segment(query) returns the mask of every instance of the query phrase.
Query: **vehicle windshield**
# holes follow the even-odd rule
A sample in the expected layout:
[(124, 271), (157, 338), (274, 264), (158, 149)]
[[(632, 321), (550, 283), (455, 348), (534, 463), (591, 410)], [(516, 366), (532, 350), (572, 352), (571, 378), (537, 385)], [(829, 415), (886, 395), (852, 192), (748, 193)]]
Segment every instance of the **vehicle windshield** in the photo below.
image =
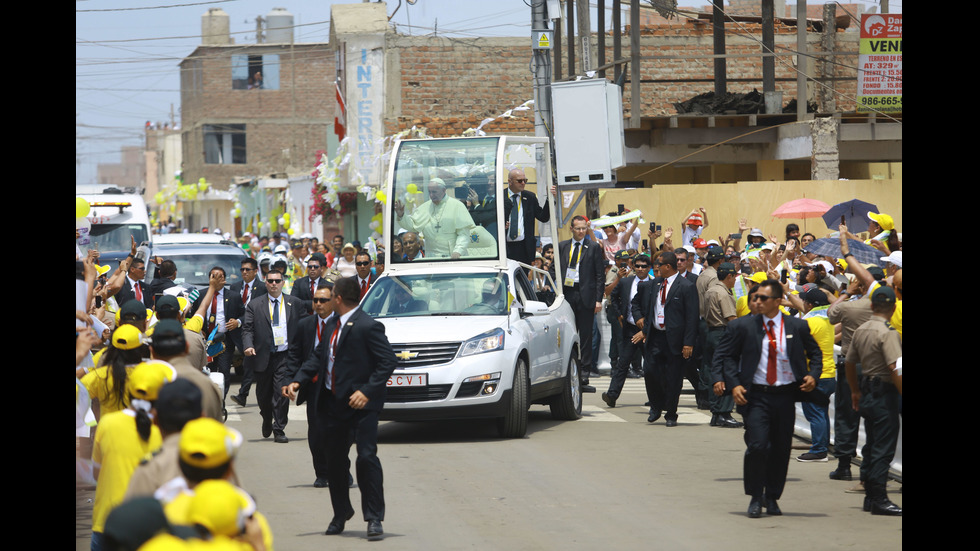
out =
[(130, 252), (133, 238), (138, 244), (149, 239), (145, 226), (138, 224), (92, 224), (89, 234), (90, 243), (86, 248), (106, 252)]
[(506, 274), (482, 274), (401, 275), (381, 278), (370, 289), (361, 305), (362, 311), (375, 318), (410, 316), (457, 315), (505, 315), (508, 311), (509, 292)]
[[(242, 279), (240, 268), (243, 255), (206, 253), (188, 254), (179, 253), (169, 254), (163, 250), (159, 254), (163, 260), (171, 260), (175, 263), (177, 270), (177, 276), (175, 280), (176, 284), (187, 284), (199, 287), (207, 287), (209, 283), (209, 273), (213, 267), (218, 266), (224, 269), (226, 276), (226, 287)], [(153, 267), (148, 267), (147, 272), (147, 281), (153, 277)], [(158, 254), (155, 250), (154, 255)]]
[(496, 151), (499, 138), (489, 137), (463, 140), (425, 140), (404, 142), (399, 150), (394, 169), (392, 235), (398, 242), (393, 251), (392, 262), (407, 262), (423, 258), (427, 261), (464, 258), (495, 259), (499, 257), (496, 195), (501, 183), (501, 171), (496, 165)]

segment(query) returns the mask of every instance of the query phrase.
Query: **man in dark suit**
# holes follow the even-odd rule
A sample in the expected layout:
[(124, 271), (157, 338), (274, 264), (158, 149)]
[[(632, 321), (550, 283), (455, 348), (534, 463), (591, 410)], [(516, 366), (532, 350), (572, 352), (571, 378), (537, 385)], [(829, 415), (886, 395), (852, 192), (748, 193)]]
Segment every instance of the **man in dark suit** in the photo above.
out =
[(146, 274), (145, 262), (134, 258), (129, 265), (121, 288), (115, 296), (117, 302), (120, 306), (126, 302), (135, 298), (139, 300), (148, 308), (153, 308), (154, 298), (152, 293), (143, 281)]
[(160, 256), (153, 259), (158, 265), (155, 271), (155, 275), (149, 284), (149, 291), (155, 297), (167, 289), (176, 286), (175, 279), (177, 275), (177, 268), (175, 263), (171, 260), (160, 260)]
[(330, 336), (317, 347), (315, 355), (305, 362), (291, 382), (282, 388), (283, 395), (295, 400), (297, 391), (317, 377), (313, 392), (317, 393), (317, 408), (325, 429), (326, 446), (328, 451), (328, 479), (333, 510), (333, 518), (325, 534), (334, 535), (343, 532), (346, 521), (353, 517), (354, 511), (350, 501), (347, 477), (351, 433), (357, 448), (356, 469), (363, 515), (368, 524), (367, 533), (369, 538), (381, 536), (385, 509), (383, 493), (383, 472), (377, 453), (378, 418), (386, 397), (387, 382), (398, 363), (385, 333), (384, 326), (358, 308), (359, 289), (353, 277), (337, 280), (334, 286), (334, 320), (325, 327)]
[[(211, 361), (208, 366), (210, 370), (222, 373), (224, 377), (223, 397), (227, 396), (230, 385), (230, 374), (231, 358), (234, 348), (234, 344), (230, 335), (241, 327), (245, 309), (240, 300), (227, 289), (221, 288), (215, 292), (210, 305), (205, 305), (204, 326), (202, 330), (203, 338), (207, 340), (216, 327), (218, 332), (215, 339), (219, 339), (218, 335), (223, 334), (225, 350)], [(196, 313), (201, 306), (205, 296), (201, 294), (192, 306), (191, 311)], [(215, 266), (210, 270), (210, 275), (221, 273), (222, 279), (226, 277), (224, 269), (219, 266)]]
[(356, 282), (359, 288), (359, 297), (363, 298), (377, 278), (377, 275), (372, 273), (371, 268), (372, 261), (370, 255), (366, 250), (363, 249), (355, 255)]
[(668, 250), (658, 257), (660, 264), (659, 277), (639, 286), (636, 294), (631, 302), (632, 314), (640, 331), (633, 338), (634, 342), (645, 341), (644, 376), (650, 407), (648, 422), (655, 422), (663, 414), (668, 427), (677, 426), (677, 408), (683, 381), (683, 362), (692, 356), (697, 337), (698, 317), (698, 305), (696, 286), (677, 272), (677, 256)]
[(311, 315), (313, 312), (313, 306), (312, 297), (326, 265), (326, 260), (324, 255), (318, 252), (312, 255), (307, 264), (307, 275), (294, 281), (292, 286), (291, 295), (300, 301), (302, 307), (301, 316)]
[[(242, 314), (247, 304), (254, 298), (268, 293), (265, 285), (258, 277), (259, 265), (255, 258), (248, 257), (242, 259), (240, 268), (242, 279), (232, 284), (230, 291), (231, 295), (241, 297), (242, 307)], [(244, 407), (255, 375), (242, 363), (242, 379), (238, 395), (232, 395), (231, 399), (240, 406)], [(231, 341), (234, 347), (240, 350), (244, 350), (240, 327), (230, 332)], [(230, 352), (234, 352), (233, 348)]]
[(602, 299), (604, 292), (604, 272), (605, 256), (601, 245), (593, 241), (585, 239), (590, 230), (589, 223), (584, 216), (575, 216), (571, 221), (572, 239), (563, 241), (558, 245), (560, 268), (559, 279), (563, 287), (563, 294), (575, 313), (576, 327), (579, 335), (580, 371), (584, 391), (595, 392), (594, 388), (588, 385), (590, 373), (597, 372), (593, 365), (592, 338), (594, 318), (601, 310)]
[(550, 211), (547, 200), (543, 207), (539, 204), (536, 195), (524, 189), (527, 181), (524, 171), (520, 169), (514, 169), (509, 172), (508, 181), (508, 189), (505, 193), (504, 202), (505, 218), (508, 224), (505, 232), (506, 238), (506, 252), (508, 258), (530, 265), (534, 260), (536, 248), (535, 233), (535, 219), (547, 223), (550, 219)]
[(472, 174), (466, 179), (469, 190), (467, 196), (461, 199), (467, 207), (475, 224), (484, 227), (496, 240), (497, 236), (497, 220), (495, 186), (489, 182), (489, 176), (485, 174)]
[[(314, 315), (302, 318), (294, 341), (290, 343), (288, 358), (290, 381), (295, 377), (303, 363), (312, 357), (317, 346), (329, 337), (326, 326), (333, 316), (332, 282), (321, 278), (320, 285), (314, 293), (313, 300)], [(301, 389), (296, 403), (300, 405), (305, 401), (307, 405), (308, 441), (312, 457), (315, 474), (314, 488), (328, 487), (327, 450), (323, 436), (322, 423), (317, 413), (317, 392), (311, 392), (308, 386)]]
[(822, 354), (805, 321), (782, 314), (779, 309), (784, 290), (778, 280), (766, 280), (760, 285), (753, 298), (760, 313), (737, 319), (729, 323), (715, 351), (712, 368), (723, 372), (725, 388), (730, 390), (736, 404), (741, 407), (746, 430), (745, 435), (746, 448), (743, 470), (745, 494), (751, 497), (748, 513), (749, 518), (758, 518), (764, 505), (769, 515), (782, 515), (778, 505), (786, 480), (795, 420), (795, 402), (802, 392), (809, 393), (814, 389), (822, 368)]
[(274, 433), (276, 443), (285, 443), (289, 440), (284, 434), (287, 418), (289, 401), (278, 390), (289, 381), (288, 356), (288, 345), (295, 340), (302, 307), (296, 298), (282, 293), (283, 274), (273, 269), (266, 278), (267, 293), (250, 301), (246, 309), (242, 335), (246, 369), (251, 369), (255, 376), (257, 399), (263, 421), (262, 436), (267, 438)]
[(620, 280), (612, 291), (607, 307), (614, 319), (613, 323), (619, 324), (622, 329), (622, 334), (618, 351), (619, 355), (611, 373), (611, 379), (608, 391), (602, 394), (603, 401), (610, 407), (615, 407), (617, 399), (620, 395), (638, 343), (633, 343), (633, 336), (641, 331), (636, 324), (636, 320), (632, 313), (631, 303), (640, 285), (649, 280), (649, 271), (651, 267), (650, 259), (645, 253), (636, 256), (633, 262), (634, 275), (628, 276)]

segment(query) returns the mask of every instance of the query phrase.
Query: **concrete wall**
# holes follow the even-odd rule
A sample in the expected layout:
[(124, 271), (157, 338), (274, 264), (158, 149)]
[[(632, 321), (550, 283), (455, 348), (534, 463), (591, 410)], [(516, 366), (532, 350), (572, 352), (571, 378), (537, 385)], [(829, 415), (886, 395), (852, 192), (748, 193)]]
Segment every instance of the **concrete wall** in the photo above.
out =
[[(658, 185), (649, 188), (628, 190), (624, 189), (600, 190), (600, 215), (615, 211), (619, 203), (630, 209), (640, 209), (646, 222), (655, 222), (664, 228), (673, 227), (679, 237), (682, 221), (693, 209), (704, 206), (708, 214), (709, 224), (703, 235), (707, 240), (737, 231), (739, 218), (747, 218), (750, 227), (760, 227), (766, 235), (775, 234), (782, 239), (786, 224), (795, 223), (818, 237), (825, 237), (830, 231), (820, 218), (791, 220), (772, 217), (770, 213), (786, 202), (804, 197), (822, 201), (830, 205), (856, 198), (875, 204), (879, 210), (892, 216), (899, 232), (903, 229), (902, 182), (900, 172), (897, 179), (785, 181), (740, 181), (724, 184)], [(560, 239), (568, 239), (570, 235), (567, 225), (559, 230)], [(574, 214), (585, 214), (583, 201)], [(647, 228), (640, 228), (645, 239)]]

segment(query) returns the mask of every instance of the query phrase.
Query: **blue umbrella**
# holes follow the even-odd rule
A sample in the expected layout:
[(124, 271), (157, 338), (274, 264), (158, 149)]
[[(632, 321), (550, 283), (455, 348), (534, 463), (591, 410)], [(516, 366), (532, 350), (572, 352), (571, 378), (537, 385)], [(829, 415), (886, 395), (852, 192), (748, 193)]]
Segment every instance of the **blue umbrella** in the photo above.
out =
[(849, 231), (852, 233), (862, 232), (867, 230), (869, 220), (867, 216), (868, 212), (879, 213), (878, 206), (856, 199), (833, 205), (828, 211), (821, 215), (828, 228), (834, 230), (838, 229), (841, 217), (845, 217), (845, 223)]
[[(849, 251), (857, 261), (863, 264), (868, 264), (881, 265), (881, 258), (886, 255), (879, 250), (862, 242), (848, 238)], [(828, 256), (836, 259), (843, 258), (841, 251), (839, 238), (822, 238), (815, 240), (805, 247), (805, 251), (821, 256)]]

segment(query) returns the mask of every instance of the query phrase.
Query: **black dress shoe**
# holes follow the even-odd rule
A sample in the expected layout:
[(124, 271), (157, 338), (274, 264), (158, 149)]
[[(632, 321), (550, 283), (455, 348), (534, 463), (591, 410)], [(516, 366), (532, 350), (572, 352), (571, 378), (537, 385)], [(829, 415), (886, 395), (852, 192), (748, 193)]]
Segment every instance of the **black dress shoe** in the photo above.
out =
[(719, 414), (717, 422), (713, 422), (713, 426), (716, 426), (726, 428), (740, 428), (744, 425), (741, 422), (737, 421), (728, 414)]
[(870, 511), (872, 515), (902, 516), (902, 509), (887, 498), (883, 498), (876, 501), (872, 501)]
[(838, 468), (833, 471), (829, 474), (829, 478), (835, 480), (839, 480), (852, 481), (852, 474), (850, 468), (838, 465)]
[(231, 395), (231, 400), (241, 407), (245, 407), (246, 403), (246, 397), (244, 397), (237, 395)]
[(719, 418), (719, 414), (712, 414), (712, 416), (709, 425), (712, 426), (719, 426), (718, 424)]
[(289, 441), (287, 437), (283, 434), (276, 434), (274, 440), (277, 443), (288, 443)]
[(327, 535), (338, 535), (344, 531), (346, 521), (351, 519), (354, 515), (354, 513), (352, 510), (345, 518), (341, 517), (334, 517), (330, 523), (325, 533)]
[(348, 484), (349, 488), (353, 488), (354, 486), (354, 481), (353, 477), (349, 472), (348, 477)]
[(648, 419), (647, 418), (648, 423), (653, 423), (660, 419), (662, 412), (658, 410), (651, 408), (649, 412)]
[(588, 381), (587, 381), (581, 385), (580, 390), (583, 393), (593, 393), (597, 392), (595, 387), (588, 384)]
[(601, 395), (602, 400), (608, 405), (608, 407), (612, 408), (616, 407), (616, 399), (612, 398), (610, 398), (607, 392), (603, 392)]
[(747, 512), (747, 516), (750, 518), (760, 518), (762, 510), (761, 502), (759, 499), (753, 498), (750, 502)]
[(665, 423), (666, 427), (676, 427), (678, 424), (676, 419), (667, 419)]
[(863, 508), (862, 508), (864, 512), (870, 512), (872, 508), (872, 501), (870, 496), (866, 495), (864, 499), (863, 506)]
[(263, 438), (267, 438), (272, 435), (273, 429), (271, 420), (263, 420), (261, 432)]
[(777, 516), (782, 515), (782, 512), (778, 505), (776, 500), (771, 498), (767, 498), (766, 503), (766, 511), (768, 515)]
[(370, 538), (377, 537), (383, 535), (383, 530), (381, 521), (377, 520), (373, 520), (368, 522), (367, 527), (367, 537)]
[(316, 488), (320, 488), (329, 487), (329, 484), (327, 478), (317, 477), (313, 485)]

